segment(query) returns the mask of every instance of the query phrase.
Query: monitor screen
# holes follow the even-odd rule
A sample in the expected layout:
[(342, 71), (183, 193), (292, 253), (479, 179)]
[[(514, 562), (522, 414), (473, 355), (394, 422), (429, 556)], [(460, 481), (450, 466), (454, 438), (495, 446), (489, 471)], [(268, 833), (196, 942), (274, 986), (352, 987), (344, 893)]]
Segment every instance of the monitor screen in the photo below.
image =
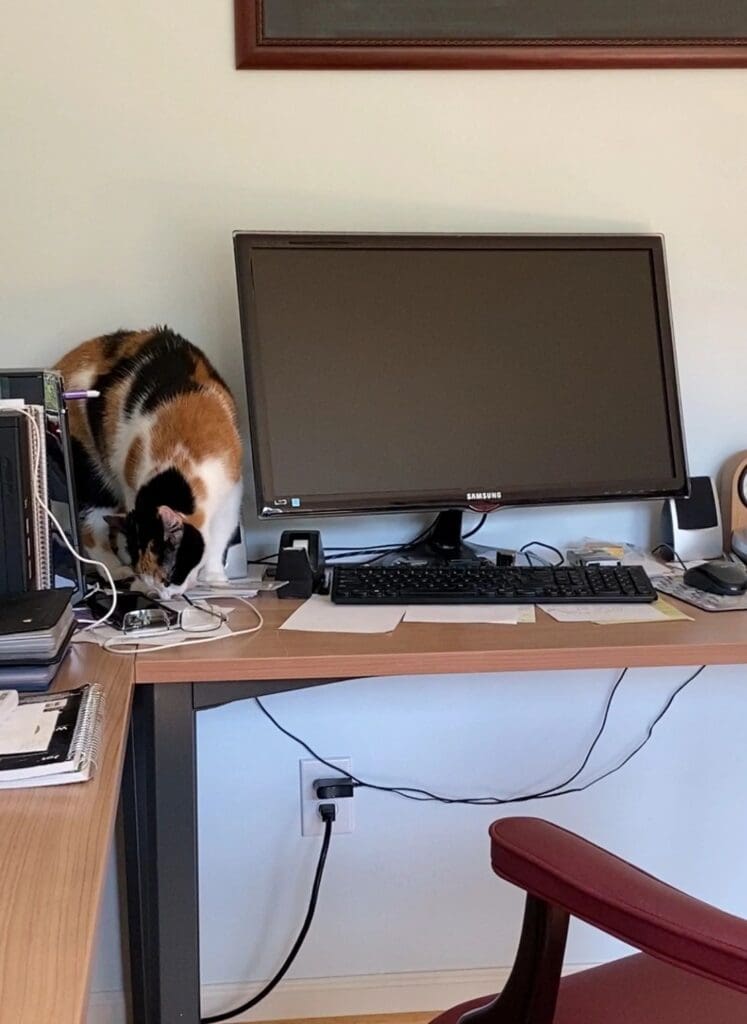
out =
[(660, 236), (330, 235), (236, 233), (235, 240), (239, 297), (259, 513), (263, 515), (475, 507), (482, 503), (527, 504), (686, 494), (687, 481), (662, 242)]

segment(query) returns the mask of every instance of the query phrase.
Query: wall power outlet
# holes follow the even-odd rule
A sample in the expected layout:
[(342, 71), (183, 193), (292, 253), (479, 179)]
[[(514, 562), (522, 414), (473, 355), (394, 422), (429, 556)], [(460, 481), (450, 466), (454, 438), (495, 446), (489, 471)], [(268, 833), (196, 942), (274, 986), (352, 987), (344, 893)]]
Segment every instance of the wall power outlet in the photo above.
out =
[[(312, 785), (315, 779), (333, 777), (335, 773), (327, 766), (314, 759), (302, 759), (299, 763), (300, 785), (301, 831), (303, 836), (321, 835), (325, 827), (318, 811), (320, 802), (334, 803), (336, 808), (336, 818), (333, 824), (333, 832), (338, 835), (354, 832), (354, 798), (318, 801)], [(352, 757), (328, 758), (330, 764), (347, 773), (352, 772)]]

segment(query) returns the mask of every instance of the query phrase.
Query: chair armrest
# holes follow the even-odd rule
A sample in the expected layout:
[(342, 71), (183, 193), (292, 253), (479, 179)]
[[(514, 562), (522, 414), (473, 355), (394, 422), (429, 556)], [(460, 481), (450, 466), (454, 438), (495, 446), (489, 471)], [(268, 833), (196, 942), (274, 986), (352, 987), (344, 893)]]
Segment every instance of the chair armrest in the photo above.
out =
[(670, 886), (603, 849), (563, 829), (541, 819), (516, 817), (496, 821), (490, 828), (493, 870), (501, 877), (544, 900), (651, 955), (703, 977), (747, 993), (747, 922), (698, 900)]

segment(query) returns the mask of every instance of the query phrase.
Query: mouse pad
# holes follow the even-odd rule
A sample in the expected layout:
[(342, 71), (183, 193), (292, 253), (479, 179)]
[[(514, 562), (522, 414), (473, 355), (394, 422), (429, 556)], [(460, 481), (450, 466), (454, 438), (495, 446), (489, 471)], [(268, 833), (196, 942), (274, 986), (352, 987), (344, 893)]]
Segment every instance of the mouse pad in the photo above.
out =
[(651, 582), (658, 591), (670, 595), (696, 607), (710, 612), (747, 610), (747, 593), (737, 596), (725, 596), (708, 593), (689, 586), (684, 583), (682, 575), (667, 575), (651, 576)]

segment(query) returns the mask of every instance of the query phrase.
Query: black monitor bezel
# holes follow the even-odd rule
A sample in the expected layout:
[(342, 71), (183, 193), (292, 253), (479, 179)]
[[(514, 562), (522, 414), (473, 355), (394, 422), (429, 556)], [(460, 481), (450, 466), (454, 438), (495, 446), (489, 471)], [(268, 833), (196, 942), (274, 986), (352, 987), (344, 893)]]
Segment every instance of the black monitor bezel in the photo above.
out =
[[(673, 335), (663, 235), (652, 234), (431, 234), (268, 232), (236, 231), (233, 236), (250, 431), (250, 440), (259, 518), (358, 514), (480, 508), (484, 506), (516, 506), (595, 503), (601, 501), (651, 500), (688, 495), (688, 473)], [(637, 488), (624, 487), (614, 480), (601, 482), (597, 488), (570, 486), (501, 493), (501, 498), (471, 498), (462, 492), (372, 492), (357, 494), (299, 495), (300, 507), (292, 506), (287, 496), (276, 493), (272, 485), (272, 464), (267, 433), (262, 427), (265, 406), (254, 339), (258, 335), (252, 273), (242, 274), (256, 249), (299, 248), (397, 249), (587, 249), (643, 250), (650, 254), (657, 307), (661, 357), (674, 476), (667, 480), (658, 479), (642, 480)], [(242, 287), (242, 279), (251, 282), (247, 293)], [(485, 482), (486, 491), (490, 494), (490, 481)]]

